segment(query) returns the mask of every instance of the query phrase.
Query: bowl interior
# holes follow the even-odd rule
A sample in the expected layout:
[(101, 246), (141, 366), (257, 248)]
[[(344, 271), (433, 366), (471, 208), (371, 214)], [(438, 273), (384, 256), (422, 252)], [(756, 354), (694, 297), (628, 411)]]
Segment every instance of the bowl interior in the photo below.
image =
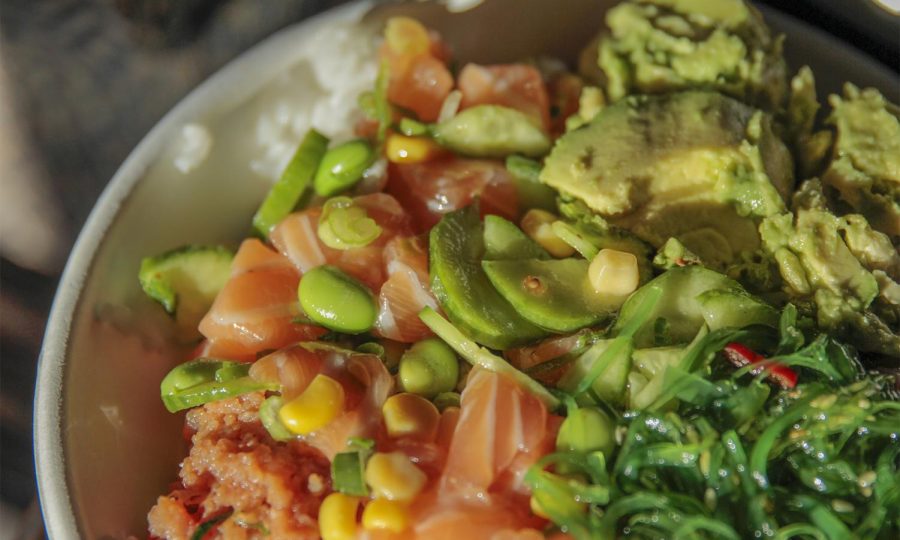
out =
[[(36, 458), (42, 503), (51, 537), (120, 538), (146, 535), (146, 512), (177, 476), (177, 464), (187, 450), (181, 434), (183, 416), (166, 413), (159, 399), (158, 382), (185, 351), (171, 340), (171, 322), (141, 293), (136, 277), (142, 257), (189, 243), (235, 243), (248, 233), (250, 218), (270, 182), (248, 166), (261, 150), (255, 141), (256, 118), (280, 99), (303, 92), (309, 71), (293, 65), (309, 43), (313, 26), (359, 19), (371, 6), (358, 2), (281, 32), (235, 61), (187, 97), (138, 146), (110, 184), (82, 232), (63, 277), (49, 325), (39, 371), (35, 415)], [(570, 60), (600, 25), (609, 2), (578, 0), (554, 3), (551, 10), (545, 0), (491, 1), (470, 12), (448, 15), (442, 6), (432, 3), (386, 5), (365, 19), (376, 23), (391, 14), (409, 14), (442, 32), (463, 61), (502, 62), (548, 51)], [(848, 47), (776, 12), (765, 12), (770, 23), (788, 35), (786, 50), (792, 69), (809, 63), (817, 77), (821, 96), (839, 89), (843, 80), (880, 88), (896, 101), (899, 87), (896, 76)], [(214, 133), (214, 143), (206, 161), (186, 175), (172, 165), (182, 125), (198, 121)]]

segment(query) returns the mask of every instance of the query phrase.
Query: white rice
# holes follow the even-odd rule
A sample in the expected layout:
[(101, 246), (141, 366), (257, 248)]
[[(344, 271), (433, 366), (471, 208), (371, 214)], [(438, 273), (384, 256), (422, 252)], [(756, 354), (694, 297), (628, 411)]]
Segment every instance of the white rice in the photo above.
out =
[(292, 156), (302, 138), (310, 128), (314, 128), (338, 143), (353, 137), (353, 127), (361, 115), (357, 103), (360, 94), (373, 88), (377, 72), (374, 36), (354, 24), (344, 22), (321, 25), (310, 38), (303, 55), (292, 69), (271, 84), (262, 100), (265, 104), (256, 123), (256, 142), (260, 148), (260, 157), (252, 161), (250, 166), (253, 171), (274, 181), (278, 178)]

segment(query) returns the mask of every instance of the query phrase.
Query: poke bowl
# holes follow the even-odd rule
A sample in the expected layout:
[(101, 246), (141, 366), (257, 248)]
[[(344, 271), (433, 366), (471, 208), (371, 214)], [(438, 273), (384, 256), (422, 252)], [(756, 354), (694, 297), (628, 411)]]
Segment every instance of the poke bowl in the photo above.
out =
[[(428, 29), (428, 37), (439, 36), (439, 46), (429, 53), (429, 59), (443, 64), (445, 70), (452, 51), (453, 64), (461, 68), (458, 77), (467, 69), (465, 66), (515, 65), (528, 59), (529, 73), (538, 73), (546, 81), (560, 74), (576, 73), (585, 49), (605, 23), (613, 25), (606, 15), (618, 2), (568, 0), (554, 3), (552, 8), (542, 0), (520, 0), (516, 2), (489, 0), (468, 9), (448, 11), (448, 6), (435, 2), (375, 4), (371, 2), (353, 2), (279, 32), (229, 64), (195, 90), (162, 119), (133, 151), (115, 175), (95, 207), (74, 248), (59, 286), (41, 353), (35, 396), (35, 459), (39, 483), (39, 492), (48, 534), (52, 538), (126, 538), (148, 536), (148, 514), (155, 505), (158, 507), (158, 498), (172, 491), (172, 485), (179, 482), (179, 473), (200, 465), (178, 466), (188, 454), (190, 437), (203, 428), (197, 416), (185, 436), (185, 415), (179, 412), (211, 401), (178, 402), (182, 398), (180, 381), (170, 394), (179, 398), (165, 402), (160, 399), (161, 385), (182, 361), (204, 357), (225, 362), (214, 367), (218, 377), (230, 369), (245, 369), (240, 378), (256, 379), (246, 372), (246, 366), (296, 342), (312, 342), (321, 344), (303, 349), (303, 354), (337, 354), (331, 348), (352, 351), (363, 359), (347, 361), (364, 371), (367, 362), (380, 357), (387, 365), (391, 347), (376, 339), (367, 340), (354, 338), (351, 346), (337, 339), (342, 335), (370, 335), (375, 322), (356, 324), (360, 316), (365, 319), (366, 308), (378, 311), (378, 289), (384, 286), (386, 276), (372, 278), (376, 284), (367, 283), (367, 272), (382, 265), (382, 251), (378, 251), (375, 259), (366, 259), (357, 246), (333, 246), (348, 241), (367, 246), (372, 240), (359, 240), (374, 223), (383, 239), (392, 231), (389, 216), (383, 219), (376, 215), (394, 212), (392, 204), (400, 207), (400, 213), (420, 204), (419, 214), (411, 218), (417, 224), (406, 234), (419, 238), (431, 237), (431, 246), (424, 239), (416, 249), (425, 250), (417, 255), (425, 262), (425, 277), (419, 281), (428, 283), (428, 264), (443, 257), (450, 261), (442, 269), (429, 271), (441, 274), (444, 292), (419, 305), (415, 315), (418, 324), (412, 338), (395, 328), (392, 335), (383, 325), (376, 331), (376, 337), (391, 336), (390, 342), (405, 343), (408, 346), (431, 338), (432, 332), (452, 346), (449, 352), (458, 361), (460, 372), (448, 388), (441, 388), (440, 394), (458, 394), (457, 390), (463, 390), (463, 413), (465, 413), (465, 389), (463, 388), (467, 372), (470, 379), (493, 385), (509, 395), (516, 395), (516, 403), (529, 403), (529, 412), (548, 420), (540, 426), (552, 447), (561, 432), (566, 409), (573, 418), (584, 402), (546, 389), (553, 385), (519, 365), (512, 367), (496, 352), (515, 348), (537, 347), (545, 341), (558, 336), (575, 337), (583, 351), (595, 350), (593, 362), (603, 357), (603, 350), (625, 347), (624, 340), (616, 341), (626, 334), (627, 318), (623, 314), (630, 303), (632, 311), (640, 311), (661, 295), (674, 294), (658, 288), (644, 289), (653, 275), (664, 276), (663, 266), (652, 267), (650, 254), (646, 261), (646, 275), (633, 275), (635, 282), (622, 291), (608, 290), (611, 309), (605, 303), (588, 305), (587, 310), (591, 313), (584, 318), (570, 317), (567, 310), (553, 312), (549, 318), (541, 305), (528, 304), (521, 307), (513, 300), (511, 304), (528, 312), (527, 327), (534, 330), (517, 336), (518, 329), (503, 326), (485, 328), (476, 321), (484, 296), (472, 296), (483, 291), (455, 273), (467, 264), (452, 250), (441, 251), (435, 247), (435, 235), (444, 231), (447, 245), (454, 245), (466, 229), (475, 222), (475, 229), (482, 226), (477, 208), (468, 204), (480, 205), (480, 210), (489, 216), (498, 214), (507, 219), (493, 219), (495, 228), (509, 224), (517, 231), (515, 238), (525, 238), (529, 246), (534, 239), (540, 251), (528, 251), (532, 255), (521, 258), (552, 262), (571, 259), (579, 261), (570, 266), (582, 269), (586, 276), (588, 264), (600, 256), (598, 247), (609, 256), (631, 253), (628, 249), (606, 249), (605, 244), (578, 247), (578, 242), (588, 237), (578, 233), (559, 256), (552, 251), (552, 242), (545, 245), (539, 234), (519, 231), (519, 222), (523, 230), (528, 229), (522, 219), (528, 208), (519, 208), (516, 201), (525, 199), (514, 190), (512, 193), (502, 190), (493, 193), (467, 193), (466, 204), (453, 203), (450, 195), (435, 198), (430, 205), (405, 198), (417, 189), (412, 183), (387, 189), (383, 182), (392, 182), (402, 168), (418, 155), (442, 155), (438, 159), (448, 159), (444, 153), (465, 155), (507, 170), (514, 168), (507, 159), (513, 154), (523, 158), (519, 164), (527, 168), (547, 157), (537, 187), (546, 190), (548, 184), (558, 191), (567, 191), (590, 202), (590, 194), (586, 195), (580, 189), (543, 177), (553, 164), (566, 158), (561, 154), (554, 160), (556, 150), (550, 153), (551, 138), (556, 140), (571, 134), (589, 132), (592, 118), (584, 118), (581, 125), (567, 126), (564, 118), (555, 124), (551, 114), (561, 115), (558, 104), (551, 106), (544, 99), (545, 123), (541, 129), (535, 128), (535, 121), (521, 125), (519, 131), (538, 134), (527, 135), (522, 143), (509, 141), (481, 143), (482, 146), (473, 150), (468, 134), (461, 143), (453, 139), (458, 127), (449, 124), (465, 112), (495, 105), (490, 99), (480, 103), (466, 102), (469, 97), (459, 93), (452, 97), (454, 85), (451, 77), (450, 86), (431, 111), (415, 110), (416, 103), (395, 104), (395, 116), (385, 120), (378, 103), (372, 104), (373, 95), (377, 98), (377, 86), (390, 79), (378, 59), (390, 45), (382, 45), (386, 24), (390, 27), (390, 21), (420, 21), (420, 27)], [(211, 348), (210, 330), (202, 334), (207, 339), (201, 342), (196, 332), (198, 320), (210, 307), (208, 303), (194, 310), (203, 312), (185, 313), (190, 303), (183, 297), (179, 299), (182, 309), (177, 311), (171, 283), (147, 283), (144, 270), (161, 261), (160, 255), (192, 252), (183, 246), (225, 246), (231, 264), (231, 254), (240, 246), (242, 251), (251, 236), (263, 237), (255, 241), (262, 250), (287, 212), (277, 210), (273, 219), (260, 205), (269, 199), (273, 185), (281, 185), (289, 170), (304, 161), (298, 148), (315, 146), (315, 137), (309, 137), (311, 128), (322, 136), (317, 164), (329, 143), (325, 136), (332, 139), (332, 148), (341, 144), (351, 145), (360, 138), (382, 142), (366, 146), (366, 152), (375, 149), (382, 154), (377, 158), (364, 157), (366, 174), (360, 170), (347, 184), (338, 173), (330, 178), (338, 187), (317, 187), (312, 198), (304, 199), (309, 208), (324, 208), (312, 217), (303, 213), (296, 196), (286, 211), (298, 210), (293, 215), (312, 219), (305, 230), (314, 237), (316, 221), (320, 240), (336, 253), (350, 253), (350, 257), (329, 259), (327, 266), (337, 268), (336, 273), (325, 274), (317, 287), (311, 279), (306, 281), (312, 292), (300, 294), (301, 310), (290, 313), (293, 332), (286, 341), (247, 349)], [(796, 85), (808, 80), (819, 96), (842, 95), (845, 80), (863, 88), (878, 88), (889, 101), (898, 102), (896, 75), (868, 58), (819, 31), (772, 10), (762, 11), (773, 34), (784, 33), (784, 53), (792, 77), (802, 65), (809, 65), (816, 79), (796, 79)], [(304, 531), (310, 538), (319, 534), (314, 512), (337, 480), (328, 476), (336, 455), (351, 454), (359, 459), (375, 454), (413, 454), (422, 450), (420, 445), (411, 450), (401, 445), (381, 448), (383, 433), (376, 436), (353, 436), (353, 445), (343, 439), (341, 448), (324, 458), (305, 447), (299, 454), (291, 454), (292, 463), (298, 468), (281, 472), (292, 475), (306, 475), (304, 489), (319, 494), (312, 511), (297, 502), (292, 508), (295, 516), (304, 516), (305, 521), (297, 517), (293, 528), (275, 529), (272, 522), (255, 515), (240, 521), (231, 506), (227, 512), (203, 512), (202, 507), (189, 517), (196, 520), (171, 535), (173, 538), (205, 538), (204, 534), (214, 535), (217, 527), (226, 521), (229, 527), (239, 527), (247, 536), (273, 534), (271, 530)], [(553, 495), (543, 500), (543, 509), (534, 506), (527, 491), (517, 491), (512, 500), (521, 507), (510, 512), (509, 529), (490, 532), (497, 538), (540, 538), (542, 534), (571, 534), (575, 539), (598, 534), (603, 512), (586, 509), (590, 504), (606, 508), (598, 491), (577, 491), (584, 499), (575, 510), (549, 508)], [(698, 98), (689, 96), (688, 100), (700, 99), (704, 108), (723, 107), (723, 117), (732, 114), (732, 100), (746, 115), (734, 113), (743, 128), (751, 123), (756, 106), (773, 117), (787, 114), (787, 95), (801, 95), (796, 86), (782, 88), (778, 97), (770, 97), (778, 84), (762, 84), (743, 97), (749, 104), (740, 103), (740, 99), (713, 97), (706, 100), (709, 94), (720, 96), (719, 92), (709, 92)], [(722, 347), (714, 351), (719, 359), (727, 356), (735, 365), (744, 363), (743, 374), (754, 379), (753, 388), (775, 388), (767, 391), (762, 400), (776, 391), (786, 390), (783, 386), (797, 383), (785, 382), (783, 368), (793, 377), (796, 375), (788, 366), (764, 359), (756, 371), (747, 366), (756, 362), (756, 352), (730, 338), (721, 344), (735, 347), (721, 354)], [(376, 303), (352, 308), (351, 322), (335, 322), (331, 317), (341, 305), (353, 305), (354, 295), (323, 299), (329, 305), (316, 318), (316, 294), (350, 275), (355, 287), (361, 284), (374, 291)], [(514, 276), (513, 281), (523, 282), (515, 267), (529, 268), (527, 279), (537, 272), (520, 261), (504, 265), (505, 260), (486, 261), (485, 271), (500, 276), (485, 282), (512, 298), (515, 294), (498, 268)], [(564, 467), (527, 474), (522, 470), (516, 482), (534, 489), (535, 485), (543, 485), (547, 492), (572, 495), (574, 492), (563, 489), (558, 481)], [(353, 209), (363, 208), (362, 215), (369, 221), (356, 221), (351, 230), (328, 241), (322, 239), (322, 223), (327, 210), (333, 215), (353, 217)], [(672, 347), (675, 342), (682, 348), (692, 343), (691, 339), (653, 342), (659, 332), (679, 333), (663, 323), (631, 329), (646, 341), (641, 346), (629, 342), (627, 347), (646, 348)], [(789, 281), (779, 275), (778, 293), (763, 303), (777, 306), (781, 319), (766, 320), (770, 334), (778, 330), (780, 323), (787, 324), (783, 310), (791, 299), (800, 306), (801, 317), (805, 304), (791, 297), (785, 300), (782, 281)], [(889, 536), (898, 526), (896, 514), (872, 512), (868, 522), (873, 529), (857, 529)], [(895, 369), (900, 350), (890, 350), (892, 341), (873, 354), (872, 373)], [(221, 277), (217, 273), (195, 280), (194, 287), (214, 289), (213, 298), (234, 273), (233, 267)], [(433, 402), (438, 392), (413, 392), (415, 384), (397, 373), (397, 364), (383, 369), (390, 369), (390, 382), (409, 391), (401, 394), (423, 394)], [(300, 269), (290, 288), (296, 291), (301, 274), (308, 275), (320, 264), (307, 267), (283, 249), (278, 264), (285, 262)], [(830, 515), (840, 515), (852, 504), (844, 499), (854, 497), (865, 499), (868, 496), (854, 492), (845, 496), (830, 496)], [(811, 512), (815, 516), (820, 501), (812, 498), (791, 500), (793, 516)], [(871, 497), (875, 482), (867, 473), (869, 469), (853, 471), (853, 483)], [(866, 265), (867, 274), (876, 284), (876, 296), (895, 270), (890, 269), (890, 262), (878, 273)], [(684, 534), (700, 534), (701, 531), (713, 536), (722, 530), (698, 519), (687, 524), (699, 528), (672, 529)], [(840, 527), (862, 527), (858, 522), (866, 522), (860, 517), (856, 521), (813, 521), (815, 528), (842, 531)], [(739, 293), (753, 299), (729, 307), (723, 316), (726, 319), (743, 310), (753, 312), (757, 297), (742, 289)], [(598, 407), (600, 417), (625, 422), (633, 417), (615, 412), (616, 399)], [(645, 405), (657, 405), (670, 412), (680, 405), (673, 405), (671, 400), (689, 401), (686, 395), (668, 395), (669, 402), (655, 395)], [(653, 252), (665, 253), (665, 246), (670, 245), (647, 232), (639, 232), (641, 245), (650, 244)], [(216, 429), (229, 422), (242, 422), (241, 412), (222, 413), (208, 422)], [(867, 355), (865, 343), (855, 343), (846, 349), (847, 369), (857, 369), (856, 349)], [(672, 258), (674, 266), (704, 268), (703, 264), (690, 262), (691, 250), (680, 251)], [(784, 334), (773, 343), (747, 338), (747, 343), (757, 345), (774, 355), (777, 348), (786, 346)], [(873, 471), (880, 465), (878, 476), (885, 471), (897, 471), (896, 454), (884, 458), (885, 464), (862, 464)], [(283, 390), (280, 386), (263, 384), (252, 388), (261, 401)], [(583, 293), (571, 298), (563, 295), (561, 302), (581, 317)], [(359, 527), (360, 534), (371, 538), (392, 538), (390, 526), (384, 530)], [(553, 214), (562, 212), (557, 208), (556, 193), (533, 205)], [(794, 181), (792, 172), (790, 192), (779, 194), (783, 200), (779, 212), (786, 212), (795, 189), (805, 176)], [(621, 446), (627, 428), (611, 431), (610, 439), (600, 445)], [(681, 98), (649, 98), (646, 106), (665, 108)], [(600, 479), (590, 476), (593, 465), (580, 462), (569, 467), (583, 467), (580, 478), (590, 477), (589, 483), (601, 484)], [(802, 328), (807, 335), (803, 347), (814, 346), (816, 324), (825, 325), (825, 322), (810, 323), (812, 326)], [(584, 95), (581, 81), (567, 117), (578, 117), (579, 97)], [(641, 222), (616, 221), (616, 227), (641, 231), (641, 224), (650, 218), (641, 218)], [(452, 401), (440, 405), (441, 419), (448, 408), (459, 408), (458, 395), (448, 397)], [(450, 482), (439, 472), (428, 471), (429, 483)], [(723, 263), (708, 253), (699, 254), (707, 259), (708, 266), (719, 269)], [(469, 303), (448, 302), (444, 295), (471, 296)], [(279, 471), (262, 467), (242, 474), (274, 475)], [(653, 151), (631, 155), (634, 162), (653, 159)], [(691, 131), (685, 123), (689, 120), (678, 119), (672, 132)], [(215, 463), (210, 461), (212, 468), (196, 473), (197, 478), (215, 476)], [(815, 120), (817, 129), (821, 129), (822, 115), (806, 114), (811, 127)], [(497, 382), (484, 373), (516, 373)], [(890, 399), (885, 398), (884, 414), (894, 414), (897, 411)], [(399, 539), (417, 527), (406, 524), (395, 533)], [(484, 431), (476, 442), (503, 431), (500, 427)], [(609, 82), (601, 79), (594, 83), (606, 91), (606, 98), (610, 98)], [(576, 380), (570, 390), (592, 389), (590, 380), (584, 385)], [(767, 48), (781, 54), (781, 42), (774, 38)], [(274, 449), (281, 441), (273, 442), (257, 424), (260, 435)], [(797, 360), (801, 380), (808, 370), (816, 370)], [(860, 91), (852, 90), (844, 94), (844, 102), (852, 102)], [(298, 457), (309, 451), (308, 462), (317, 464), (311, 470)], [(374, 488), (366, 476), (360, 488), (365, 493)], [(845, 386), (863, 376), (840, 374), (831, 378), (847, 375)], [(496, 118), (478, 133), (496, 130)], [(411, 460), (427, 470), (426, 456)], [(284, 412), (275, 412), (281, 428), (287, 419)], [(516, 422), (534, 419), (521, 410)], [(621, 90), (623, 103), (636, 91)], [(820, 401), (837, 400), (835, 389)], [(431, 314), (418, 318), (421, 308), (432, 308)], [(477, 525), (480, 519), (490, 520), (473, 512), (472, 522)], [(645, 107), (645, 102), (635, 97), (634, 108)], [(716, 89), (728, 94), (730, 81)], [(791, 133), (768, 133), (784, 139), (791, 137)], [(885, 235), (890, 249), (897, 236)], [(828, 148), (837, 143), (832, 139), (820, 142)], [(678, 90), (688, 95), (692, 89), (688, 84)], [(803, 299), (816, 305), (809, 290)], [(369, 203), (354, 203), (356, 198), (368, 197)], [(603, 348), (594, 347), (599, 341), (610, 340)], [(797, 345), (791, 354), (809, 350)], [(234, 485), (252, 483), (248, 476)], [(681, 333), (695, 334), (698, 328), (682, 330)], [(180, 506), (172, 512), (183, 512), (190, 504)], [(829, 165), (812, 164), (819, 172)], [(226, 495), (224, 488), (220, 496), (241, 498), (233, 493)], [(343, 380), (339, 376), (326, 377), (331, 382)], [(838, 108), (841, 99), (833, 99), (830, 104)], [(895, 446), (897, 436), (896, 429), (890, 435)], [(391, 496), (373, 499), (395, 502)], [(844, 238), (851, 225), (842, 225)], [(603, 102), (596, 109), (615, 106)], [(500, 522), (504, 512), (492, 514)], [(292, 305), (297, 303), (297, 294), (292, 292)], [(881, 423), (870, 427), (874, 431), (882, 429)], [(306, 428), (291, 431), (290, 438)], [(642, 385), (651, 379), (645, 372)], [(732, 222), (724, 222), (723, 229), (730, 228)], [(641, 296), (633, 291), (652, 291)], [(844, 328), (842, 336), (855, 331)], [(618, 138), (604, 139), (612, 145)], [(425, 537), (434, 538), (434, 528)], [(761, 319), (747, 324), (759, 326)], [(727, 139), (728, 132), (715, 136)], [(737, 432), (726, 431), (724, 434), (737, 436)], [(303, 392), (288, 397), (299, 399)], [(192, 321), (193, 326), (183, 324), (186, 319)], [(596, 312), (608, 315), (597, 319)], [(391, 147), (391, 137), (399, 149)], [(470, 372), (469, 364), (479, 366)], [(704, 514), (707, 518), (712, 515), (713, 509)], [(497, 295), (493, 288), (486, 295)], [(674, 220), (687, 219), (677, 214)], [(520, 512), (528, 515), (519, 521)], [(661, 6), (674, 3), (658, 1)], [(797, 222), (792, 230), (798, 235)], [(630, 2), (636, 6), (645, 5), (640, 2)], [(793, 249), (786, 243), (781, 249)], [(258, 401), (254, 413), (262, 407)], [(386, 397), (380, 398), (379, 410)], [(613, 455), (608, 449), (605, 459)], [(451, 535), (452, 526), (444, 531)], [(158, 529), (152, 534), (163, 536)], [(641, 189), (652, 189), (645, 183)], [(513, 104), (503, 110), (517, 108)], [(676, 222), (665, 226), (678, 227)], [(368, 393), (359, 400), (369, 399)], [(815, 320), (815, 310), (809, 320)], [(778, 354), (787, 357), (783, 349)], [(894, 499), (894, 509), (900, 502)], [(292, 448), (300, 445), (294, 440)], [(563, 163), (562, 168), (574, 165)], [(765, 171), (774, 177), (770, 168)], [(491, 148), (483, 150), (483, 143)], [(465, 331), (457, 335), (459, 327)], [(663, 377), (656, 384), (663, 385)], [(462, 423), (464, 416), (455, 420)], [(501, 536), (500, 533), (519, 536)], [(674, 380), (665, 379), (667, 385)], [(793, 171), (793, 161), (788, 166)], [(392, 398), (397, 390), (391, 390)]]

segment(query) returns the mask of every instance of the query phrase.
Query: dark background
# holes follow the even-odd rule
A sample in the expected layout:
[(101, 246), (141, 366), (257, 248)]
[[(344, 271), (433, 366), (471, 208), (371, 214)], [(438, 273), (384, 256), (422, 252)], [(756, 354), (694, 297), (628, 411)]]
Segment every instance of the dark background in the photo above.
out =
[[(40, 514), (36, 505), (31, 435), (34, 374), (43, 330), (58, 279), (71, 245), (97, 197), (128, 153), (160, 117), (197, 84), (228, 61), (274, 31), (337, 4), (340, 0), (49, 0), (0, 0), (0, 203), (0, 500), (0, 538), (40, 538)], [(769, 0), (762, 2), (825, 30), (883, 62), (896, 72), (900, 66), (900, 18), (887, 16), (872, 6), (870, 0)]]

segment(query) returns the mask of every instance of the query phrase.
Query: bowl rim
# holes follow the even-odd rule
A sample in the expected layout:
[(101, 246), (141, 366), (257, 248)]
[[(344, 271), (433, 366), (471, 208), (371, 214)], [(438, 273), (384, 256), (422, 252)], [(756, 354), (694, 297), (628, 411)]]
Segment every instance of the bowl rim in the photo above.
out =
[(296, 61), (296, 55), (285, 54), (286, 46), (296, 42), (302, 34), (328, 21), (350, 20), (363, 14), (372, 6), (374, 0), (356, 0), (319, 13), (271, 34), (221, 67), (178, 101), (140, 141), (117, 170), (94, 205), (73, 246), (62, 274), (53, 300), (37, 363), (33, 415), (33, 446), (38, 495), (48, 538), (78, 538), (81, 531), (70, 496), (62, 421), (67, 363), (73, 319), (81, 303), (83, 290), (99, 250), (107, 238), (107, 233), (119, 217), (121, 208), (150, 167), (165, 150), (173, 133), (187, 123), (227, 106), (236, 104), (262, 89), (273, 77)]
[[(71, 250), (52, 303), (37, 363), (33, 415), (33, 445), (37, 490), (48, 538), (78, 538), (81, 534), (73, 503), (70, 498), (62, 420), (67, 363), (73, 318), (81, 303), (83, 290), (99, 250), (107, 238), (107, 233), (119, 217), (121, 208), (151, 165), (158, 159), (176, 130), (191, 121), (229, 105), (234, 105), (263, 88), (281, 69), (292, 66), (297, 56), (285, 53), (285, 46), (298, 41), (298, 36), (323, 23), (361, 16), (379, 0), (356, 0), (324, 11), (273, 33), (237, 56), (216, 71), (178, 101), (137, 144), (113, 176), (94, 205)], [(891, 70), (849, 43), (769, 6), (758, 6), (769, 23), (787, 34), (803, 33), (810, 43), (830, 43), (829, 53), (844, 56), (881, 81), (897, 81)], [(889, 86), (879, 85), (883, 90)]]

